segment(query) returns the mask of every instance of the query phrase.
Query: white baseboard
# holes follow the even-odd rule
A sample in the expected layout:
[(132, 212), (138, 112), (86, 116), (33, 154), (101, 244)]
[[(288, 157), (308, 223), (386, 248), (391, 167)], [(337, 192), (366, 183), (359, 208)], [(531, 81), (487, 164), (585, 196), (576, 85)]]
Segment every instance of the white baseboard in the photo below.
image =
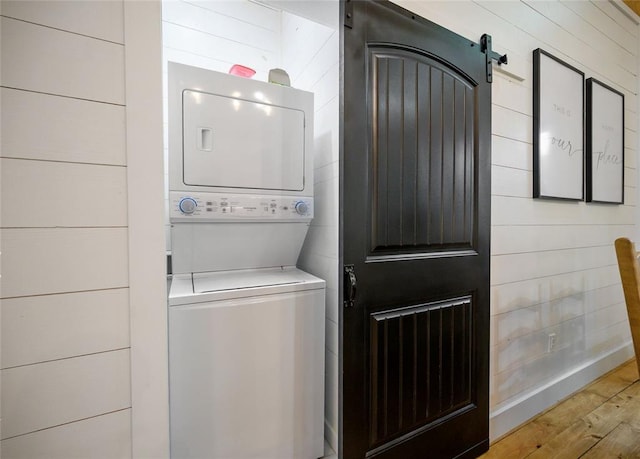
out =
[(521, 396), (504, 406), (490, 413), (490, 441), (493, 442), (511, 431), (525, 422), (583, 387), (607, 372), (622, 364), (634, 356), (633, 343), (629, 342), (612, 351), (589, 362), (556, 379)]

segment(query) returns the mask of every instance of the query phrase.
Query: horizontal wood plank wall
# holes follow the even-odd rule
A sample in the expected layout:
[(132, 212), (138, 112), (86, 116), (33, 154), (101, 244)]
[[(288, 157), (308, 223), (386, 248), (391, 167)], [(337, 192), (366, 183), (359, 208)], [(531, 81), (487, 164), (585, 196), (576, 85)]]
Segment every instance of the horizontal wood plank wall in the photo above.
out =
[[(595, 375), (583, 369), (598, 364), (600, 374), (619, 363), (616, 352), (629, 346), (630, 337), (613, 246), (614, 238), (636, 236), (638, 88), (638, 24), (611, 2), (532, 1), (508, 2), (464, 1), (458, 2), (419, 2), (398, 0), (399, 4), (476, 42), (485, 33), (492, 35), (494, 51), (508, 54), (509, 64), (494, 73), (492, 124), (491, 392), (492, 416), (510, 409), (517, 411), (520, 404), (542, 391), (561, 397), (587, 383)], [(532, 199), (533, 81), (532, 50), (541, 48), (625, 94), (625, 204), (620, 206)], [(511, 420), (492, 427), (492, 438), (500, 436), (523, 420), (514, 415)], [(588, 378), (574, 377), (557, 392), (552, 392), (555, 383), (576, 374), (590, 374)], [(556, 333), (556, 351), (547, 352), (550, 333)]]
[(83, 457), (127, 458), (131, 456), (130, 385), (126, 153), (125, 143), (124, 34), (122, 2), (37, 2), (3, 1), (0, 8), (1, 58), (0, 95), (2, 99), (0, 173), (2, 276), (0, 280), (1, 415), (2, 419), (0, 454), (6, 458)]

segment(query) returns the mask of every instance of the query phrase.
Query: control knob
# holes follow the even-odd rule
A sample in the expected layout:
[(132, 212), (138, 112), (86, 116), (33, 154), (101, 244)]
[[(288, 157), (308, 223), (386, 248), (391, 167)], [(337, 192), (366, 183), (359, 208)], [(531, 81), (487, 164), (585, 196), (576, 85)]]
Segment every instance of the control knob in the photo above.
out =
[(195, 199), (190, 197), (185, 197), (180, 200), (180, 201), (178, 206), (180, 211), (184, 214), (189, 215), (193, 214), (195, 211), (197, 207), (197, 203)]
[(308, 205), (306, 202), (302, 201), (298, 201), (295, 205), (295, 211), (300, 215), (306, 215), (308, 212)]

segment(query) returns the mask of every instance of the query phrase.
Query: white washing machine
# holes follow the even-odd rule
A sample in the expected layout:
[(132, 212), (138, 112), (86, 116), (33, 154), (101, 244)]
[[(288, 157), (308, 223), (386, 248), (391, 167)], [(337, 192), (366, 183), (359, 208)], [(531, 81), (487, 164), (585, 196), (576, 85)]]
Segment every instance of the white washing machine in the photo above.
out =
[(325, 282), (294, 267), (313, 215), (312, 138), (313, 95), (306, 92), (169, 62), (169, 123), (170, 207), (173, 277), (169, 297), (169, 349), (171, 456), (175, 459), (198, 458), (255, 459), (314, 459), (323, 455)]
[(324, 361), (324, 282), (296, 268), (268, 268), (187, 276), (176, 276), (173, 281), (169, 314), (170, 327), (171, 449), (173, 458), (253, 458), (257, 459), (314, 458), (322, 456), (323, 402), (323, 367), (318, 363)]

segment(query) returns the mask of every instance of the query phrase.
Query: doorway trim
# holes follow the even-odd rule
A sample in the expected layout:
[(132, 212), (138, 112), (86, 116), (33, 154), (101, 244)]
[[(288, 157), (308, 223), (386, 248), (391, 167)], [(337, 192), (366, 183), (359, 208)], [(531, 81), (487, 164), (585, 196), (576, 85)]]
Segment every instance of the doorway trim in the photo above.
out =
[(126, 120), (127, 185), (129, 256), (130, 363), (131, 375), (131, 434), (132, 458), (169, 458), (167, 298), (164, 221), (164, 184), (162, 106), (162, 6), (159, 0), (149, 1), (124, 1), (124, 8)]

